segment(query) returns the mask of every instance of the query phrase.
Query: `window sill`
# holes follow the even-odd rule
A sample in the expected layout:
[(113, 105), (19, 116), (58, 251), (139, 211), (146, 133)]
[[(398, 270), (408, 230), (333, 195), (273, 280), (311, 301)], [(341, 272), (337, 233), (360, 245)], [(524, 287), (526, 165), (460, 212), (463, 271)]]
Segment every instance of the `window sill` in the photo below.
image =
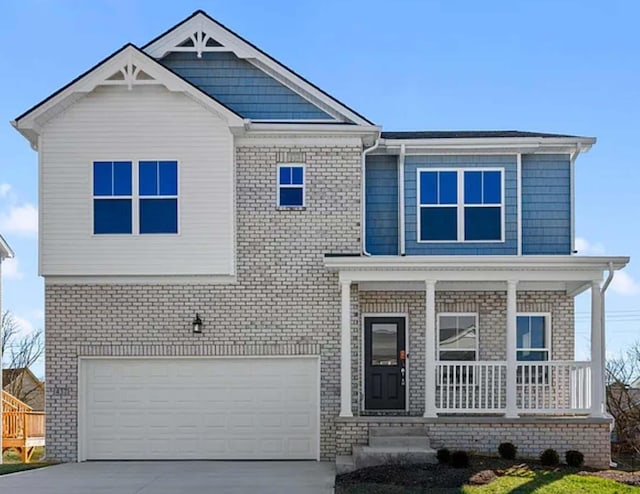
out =
[(275, 211), (306, 211), (307, 207), (305, 206), (277, 206)]

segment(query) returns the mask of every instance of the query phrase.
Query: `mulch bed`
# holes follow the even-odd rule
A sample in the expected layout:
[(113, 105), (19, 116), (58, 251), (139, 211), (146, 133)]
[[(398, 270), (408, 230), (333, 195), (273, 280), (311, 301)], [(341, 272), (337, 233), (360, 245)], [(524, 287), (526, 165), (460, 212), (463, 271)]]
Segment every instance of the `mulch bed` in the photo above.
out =
[[(467, 485), (482, 485), (487, 484), (499, 477), (506, 474), (516, 475), (520, 472), (535, 470), (551, 470), (533, 461), (525, 463), (498, 458), (482, 457), (473, 457), (470, 468), (455, 468), (442, 464), (392, 465), (385, 465), (366, 468), (349, 473), (336, 476), (336, 486), (345, 486), (357, 484), (381, 484), (408, 487), (457, 488)], [(592, 475), (613, 480), (633, 486), (640, 486), (640, 472), (627, 472), (614, 470), (600, 471), (594, 471), (572, 468), (564, 465), (551, 469), (555, 471), (585, 475)]]

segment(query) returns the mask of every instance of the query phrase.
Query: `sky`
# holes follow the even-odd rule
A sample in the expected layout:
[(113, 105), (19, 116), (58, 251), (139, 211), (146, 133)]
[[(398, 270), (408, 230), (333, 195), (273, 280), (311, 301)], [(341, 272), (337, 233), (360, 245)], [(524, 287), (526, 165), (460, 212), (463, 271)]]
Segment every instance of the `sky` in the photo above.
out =
[[(640, 223), (634, 211), (640, 182), (637, 144), (640, 134), (640, 36), (636, 22), (640, 15), (640, 2), (608, 0), (465, 1), (397, 0), (325, 0), (311, 3), (298, 0), (139, 1), (133, 0), (18, 0), (1, 2), (0, 17), (0, 231), (15, 251), (16, 258), (3, 264), (3, 307), (15, 314), (24, 334), (44, 326), (43, 280), (37, 275), (37, 156), (26, 141), (8, 122), (128, 42), (140, 46), (200, 8), (386, 130), (512, 129), (564, 133), (598, 137), (597, 145), (578, 159), (576, 171), (576, 242), (581, 255), (631, 255), (632, 261), (625, 271), (617, 274), (607, 294), (607, 349), (613, 356), (640, 339)], [(576, 298), (576, 355), (579, 360), (589, 356), (589, 293)], [(42, 362), (34, 370), (43, 376)]]

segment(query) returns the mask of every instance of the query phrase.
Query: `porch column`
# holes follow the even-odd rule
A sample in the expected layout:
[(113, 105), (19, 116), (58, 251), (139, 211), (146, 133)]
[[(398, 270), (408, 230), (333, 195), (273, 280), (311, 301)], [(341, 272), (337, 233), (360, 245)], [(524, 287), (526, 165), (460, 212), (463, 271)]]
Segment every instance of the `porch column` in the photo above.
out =
[(518, 417), (517, 406), (517, 353), (516, 337), (517, 317), (517, 281), (509, 280), (507, 284), (506, 319), (506, 358), (507, 365), (506, 372), (506, 405), (505, 416), (509, 418), (514, 418)]
[(426, 305), (425, 338), (425, 406), (424, 417), (437, 417), (435, 400), (436, 396), (436, 362), (437, 358), (436, 353), (436, 322), (435, 291), (436, 281), (432, 280), (425, 280), (426, 297), (425, 300)]
[(602, 297), (599, 280), (593, 280), (591, 287), (591, 389), (591, 416), (596, 417), (604, 417), (604, 378), (603, 359), (604, 353), (602, 320), (603, 310)]
[(341, 288), (341, 402), (340, 417), (352, 417), (351, 398), (351, 299), (351, 281), (340, 280)]

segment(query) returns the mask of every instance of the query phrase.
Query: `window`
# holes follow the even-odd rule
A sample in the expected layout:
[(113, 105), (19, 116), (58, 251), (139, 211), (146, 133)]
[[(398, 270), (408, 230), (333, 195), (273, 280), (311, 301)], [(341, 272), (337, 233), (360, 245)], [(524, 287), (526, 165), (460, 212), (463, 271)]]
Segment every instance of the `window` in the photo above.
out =
[(177, 161), (140, 161), (139, 166), (139, 194), (140, 198), (139, 225), (140, 234), (178, 233), (178, 194)]
[(178, 233), (178, 185), (176, 161), (139, 161), (137, 173), (138, 177), (137, 190), (133, 187), (134, 168), (131, 161), (102, 161), (93, 163), (94, 234), (131, 234)]
[(305, 203), (305, 179), (304, 166), (300, 165), (278, 165), (278, 172), (277, 203), (279, 207), (302, 207)]
[(425, 242), (442, 241), (463, 242), (502, 241), (503, 233), (503, 189), (502, 170), (490, 169), (418, 169), (418, 241)]
[(477, 314), (465, 313), (463, 314), (439, 314), (438, 319), (438, 359), (441, 361), (473, 361), (477, 359)]
[(94, 209), (93, 226), (94, 234), (132, 234), (132, 163), (128, 161), (101, 161), (93, 163), (93, 205)]
[(525, 314), (517, 316), (517, 361), (545, 361), (549, 360), (550, 352), (550, 336), (549, 331), (548, 316), (539, 314)]

